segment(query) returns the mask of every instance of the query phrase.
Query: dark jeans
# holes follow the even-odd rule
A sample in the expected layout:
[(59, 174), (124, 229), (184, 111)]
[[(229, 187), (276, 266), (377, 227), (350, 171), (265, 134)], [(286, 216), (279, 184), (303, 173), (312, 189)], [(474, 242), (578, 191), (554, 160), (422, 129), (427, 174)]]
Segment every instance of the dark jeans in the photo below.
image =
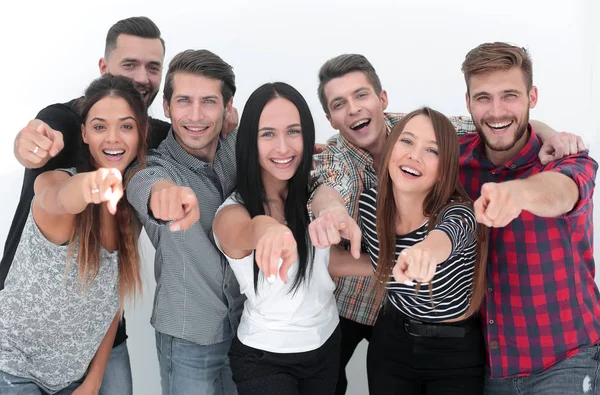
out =
[(551, 395), (594, 395), (600, 393), (600, 345), (594, 345), (583, 350), (570, 358), (561, 361), (542, 372), (523, 377), (499, 379), (485, 378), (485, 395), (534, 395), (538, 394)]
[(345, 395), (347, 387), (346, 367), (359, 343), (364, 339), (370, 341), (373, 329), (373, 326), (363, 324), (341, 317), (340, 318), (341, 338), (340, 359), (338, 381), (336, 386), (335, 395)]
[(339, 361), (340, 329), (339, 325), (328, 340), (319, 348), (312, 351), (297, 353), (273, 353), (249, 347), (241, 343), (237, 337), (233, 340), (229, 355), (233, 377), (239, 395), (330, 395), (334, 394), (337, 377)]
[(429, 324), (411, 320), (400, 313), (392, 306), (388, 305), (380, 314), (374, 327), (373, 334), (367, 353), (367, 369), (370, 395), (386, 394), (421, 395), (445, 394), (483, 394), (485, 350), (479, 319), (474, 318), (452, 323)]

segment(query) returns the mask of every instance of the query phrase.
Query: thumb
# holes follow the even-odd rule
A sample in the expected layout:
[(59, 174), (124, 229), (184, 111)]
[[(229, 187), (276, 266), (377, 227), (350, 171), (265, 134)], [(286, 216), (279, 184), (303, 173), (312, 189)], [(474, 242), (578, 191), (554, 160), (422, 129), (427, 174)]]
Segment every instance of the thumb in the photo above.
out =
[(397, 262), (393, 269), (392, 273), (396, 282), (402, 284), (409, 286), (413, 286), (414, 282), (404, 273), (407, 267), (405, 260), (406, 256), (405, 254), (403, 258), (402, 252), (398, 258)]
[(551, 162), (554, 158), (554, 156), (546, 151), (540, 151), (538, 155), (538, 156), (540, 160), (541, 164), (545, 165)]
[(352, 256), (356, 259), (360, 259), (361, 245), (361, 232), (357, 224), (352, 220), (350, 224), (343, 222), (339, 224), (339, 230), (342, 236), (346, 239), (350, 241), (350, 251)]
[(64, 142), (62, 133), (59, 132), (52, 129), (51, 128), (49, 132), (51, 135), (50, 139), (54, 141), (49, 151), (50, 155), (53, 157), (57, 155), (63, 150), (64, 146)]
[(116, 214), (118, 202), (122, 198), (124, 193), (123, 192), (122, 184), (119, 181), (119, 183), (113, 186), (111, 194), (107, 202), (107, 207), (110, 213), (114, 215), (115, 214)]
[(181, 198), (181, 202), (183, 209), (184, 213), (183, 217), (171, 223), (170, 228), (171, 231), (177, 231), (189, 229), (195, 222), (199, 220), (200, 216), (199, 209), (197, 206), (197, 202), (195, 194), (192, 192), (184, 194)]
[(51, 140), (53, 140), (53, 136), (51, 132), (49, 130), (50, 128), (44, 123), (42, 123), (38, 125), (35, 130), (36, 132), (37, 133), (46, 137)]

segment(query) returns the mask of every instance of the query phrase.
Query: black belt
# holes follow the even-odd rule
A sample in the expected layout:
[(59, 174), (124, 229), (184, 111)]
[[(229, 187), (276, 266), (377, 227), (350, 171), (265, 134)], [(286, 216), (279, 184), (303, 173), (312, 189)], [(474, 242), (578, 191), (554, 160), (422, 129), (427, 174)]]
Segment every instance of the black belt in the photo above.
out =
[(432, 324), (424, 323), (410, 319), (404, 322), (404, 327), (407, 333), (413, 336), (421, 337), (440, 338), (463, 338), (471, 329), (460, 326), (455, 326), (444, 324)]

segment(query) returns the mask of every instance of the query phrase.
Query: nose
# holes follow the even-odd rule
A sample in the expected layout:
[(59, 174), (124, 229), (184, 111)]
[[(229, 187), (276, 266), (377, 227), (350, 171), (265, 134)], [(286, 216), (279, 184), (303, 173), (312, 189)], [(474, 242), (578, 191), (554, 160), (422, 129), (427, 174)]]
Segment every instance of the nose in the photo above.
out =
[(491, 115), (495, 118), (499, 118), (503, 116), (504, 114), (504, 108), (501, 100), (497, 98), (493, 100), (491, 110), (490, 108)]
[(112, 143), (114, 143), (119, 142), (120, 138), (120, 132), (117, 125), (116, 127), (116, 125), (114, 126), (109, 127), (107, 132), (106, 137), (107, 142)]
[(202, 108), (201, 103), (197, 102), (192, 104), (191, 114), (191, 120), (194, 121), (199, 121), (203, 119), (204, 118), (204, 114)]
[(288, 146), (286, 136), (286, 134), (281, 134), (283, 135), (279, 135), (278, 140), (278, 144), (277, 149), (279, 153), (283, 153), (282, 154), (287, 152)]
[(137, 67), (135, 71), (131, 77), (135, 82), (139, 84), (148, 85), (150, 81), (148, 75), (147, 71), (142, 67)]
[(418, 162), (419, 161), (421, 160), (421, 150), (415, 145), (413, 145), (408, 153), (409, 158)]
[(349, 100), (348, 103), (347, 107), (348, 109), (348, 115), (353, 115), (358, 113), (361, 109), (360, 103), (358, 103), (354, 100)]

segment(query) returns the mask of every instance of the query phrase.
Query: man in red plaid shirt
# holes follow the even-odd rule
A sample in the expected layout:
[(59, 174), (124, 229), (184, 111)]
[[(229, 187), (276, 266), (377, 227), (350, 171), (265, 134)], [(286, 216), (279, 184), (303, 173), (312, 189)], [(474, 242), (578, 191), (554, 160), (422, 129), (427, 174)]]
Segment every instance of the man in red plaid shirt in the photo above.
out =
[[(403, 114), (386, 113), (387, 96), (373, 67), (364, 56), (356, 54), (344, 54), (328, 60), (321, 68), (319, 75), (319, 97), (327, 117), (333, 127), (340, 133), (328, 140), (327, 149), (314, 157), (315, 161), (311, 182), (314, 193), (309, 205), (315, 218), (309, 227), (312, 242), (317, 248), (339, 243), (341, 236), (350, 240), (355, 254), (360, 253), (360, 229), (354, 221), (358, 213), (358, 198), (363, 190), (376, 186), (377, 172), (388, 133)], [(345, 367), (358, 343), (364, 338), (369, 339), (380, 306), (375, 306), (369, 290), (368, 278), (348, 277), (337, 282), (336, 294), (342, 330), (342, 348), (339, 379), (335, 394), (345, 394), (346, 388)], [(577, 136), (566, 134), (556, 134), (548, 126), (538, 122), (535, 130), (545, 129), (547, 141), (539, 155), (550, 160), (583, 148), (583, 142)], [(476, 130), (470, 119), (463, 117), (449, 117), (460, 135)], [(341, 224), (346, 224), (341, 232)]]
[(584, 151), (544, 165), (538, 158), (541, 142), (529, 122), (529, 109), (534, 108), (538, 98), (537, 88), (532, 84), (532, 65), (528, 54), (524, 49), (503, 43), (481, 44), (468, 53), (462, 67), (467, 85), (466, 103), (477, 131), (461, 137), (461, 181), (475, 202), (476, 219), (491, 228), (487, 278), (488, 288), (482, 311), (488, 354), (489, 373), (485, 385), (485, 394), (600, 394), (600, 293), (594, 281), (595, 268), (593, 254), (593, 194), (597, 163)]

